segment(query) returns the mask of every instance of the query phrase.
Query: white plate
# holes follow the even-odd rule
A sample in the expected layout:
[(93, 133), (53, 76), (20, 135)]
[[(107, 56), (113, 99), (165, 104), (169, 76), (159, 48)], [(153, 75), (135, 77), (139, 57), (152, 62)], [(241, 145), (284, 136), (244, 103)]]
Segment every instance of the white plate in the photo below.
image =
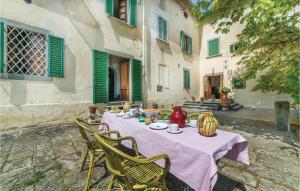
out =
[(119, 113), (115, 115), (118, 117), (123, 117), (124, 115), (124, 113)]
[(132, 117), (128, 116), (125, 116), (125, 115), (121, 118), (126, 119), (130, 119)]
[(159, 130), (168, 128), (168, 124), (162, 123), (153, 123), (149, 125), (150, 128), (155, 130)]
[(170, 131), (168, 128), (167, 132), (173, 134), (178, 134), (184, 132), (182, 131), (184, 130), (180, 129), (177, 131)]

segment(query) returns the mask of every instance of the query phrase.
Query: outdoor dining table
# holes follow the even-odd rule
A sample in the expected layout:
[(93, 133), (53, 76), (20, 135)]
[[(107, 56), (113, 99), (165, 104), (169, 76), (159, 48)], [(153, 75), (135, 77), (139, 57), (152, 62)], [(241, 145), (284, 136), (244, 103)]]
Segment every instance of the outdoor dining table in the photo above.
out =
[[(139, 122), (137, 118), (125, 119), (121, 117), (117, 117), (115, 113), (105, 112), (101, 121), (109, 124), (111, 130), (118, 130), (122, 136), (132, 136), (136, 139), (140, 153), (147, 157), (163, 153), (169, 156), (171, 163), (170, 172), (175, 176), (197, 191), (211, 191), (213, 188), (217, 180), (217, 168), (216, 161), (223, 157), (249, 165), (248, 146), (247, 142), (241, 135), (217, 129), (216, 136), (210, 137), (205, 137), (199, 134), (197, 128), (189, 127), (183, 128), (183, 132), (179, 134), (171, 134), (165, 130), (154, 130), (149, 128), (149, 126)], [(162, 165), (163, 163), (160, 164), (161, 160), (158, 164)]]

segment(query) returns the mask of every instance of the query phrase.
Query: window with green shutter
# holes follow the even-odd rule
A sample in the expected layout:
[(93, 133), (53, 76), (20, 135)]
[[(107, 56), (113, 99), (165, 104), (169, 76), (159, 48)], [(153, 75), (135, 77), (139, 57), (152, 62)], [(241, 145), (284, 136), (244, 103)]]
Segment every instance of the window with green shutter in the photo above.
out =
[(142, 101), (142, 68), (141, 61), (133, 59), (130, 67), (131, 71), (131, 101)]
[(168, 30), (167, 21), (163, 18), (159, 16), (158, 19), (158, 38), (164, 41), (167, 41), (168, 39)]
[(137, 19), (136, 13), (137, 15), (137, 4), (136, 0), (106, 0), (106, 10), (107, 14), (116, 18), (124, 22), (133, 27), (136, 27)]
[(233, 87), (236, 89), (245, 89), (246, 88), (246, 84), (244, 80), (240, 78), (234, 78), (232, 79)]
[(190, 71), (186, 69), (184, 69), (183, 72), (184, 85), (184, 89), (190, 89)]
[(220, 55), (219, 44), (219, 38), (214, 39), (210, 40), (208, 42), (208, 56), (211, 57)]
[(188, 54), (192, 54), (192, 38), (184, 33), (182, 30), (180, 33), (180, 44), (183, 52), (187, 53)]
[(108, 78), (108, 63), (109, 65), (108, 58), (108, 53), (96, 50), (93, 50), (93, 103), (107, 103), (109, 98), (108, 91), (109, 91)]
[(236, 44), (232, 44), (229, 46), (230, 52), (230, 53), (234, 53), (232, 52), (236, 51)]
[(0, 73), (3, 73), (4, 71), (4, 31), (5, 33), (4, 28), (4, 23), (2, 22), (0, 22)]
[(134, 27), (136, 27), (136, 21), (137, 23), (136, 18), (136, 11), (137, 13), (136, 8), (137, 5), (136, 0), (129, 0), (130, 4), (130, 25)]
[(51, 77), (64, 77), (64, 39), (56, 36), (49, 35), (48, 38), (48, 75)]

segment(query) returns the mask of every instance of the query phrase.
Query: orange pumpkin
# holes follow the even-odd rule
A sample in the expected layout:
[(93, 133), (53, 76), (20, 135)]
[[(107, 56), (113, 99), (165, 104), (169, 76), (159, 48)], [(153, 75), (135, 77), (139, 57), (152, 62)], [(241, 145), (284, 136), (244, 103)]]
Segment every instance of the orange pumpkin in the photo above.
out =
[(216, 132), (217, 127), (218, 129), (219, 124), (216, 118), (212, 116), (205, 116), (201, 124), (199, 124), (198, 128), (201, 135), (209, 137), (214, 135)]

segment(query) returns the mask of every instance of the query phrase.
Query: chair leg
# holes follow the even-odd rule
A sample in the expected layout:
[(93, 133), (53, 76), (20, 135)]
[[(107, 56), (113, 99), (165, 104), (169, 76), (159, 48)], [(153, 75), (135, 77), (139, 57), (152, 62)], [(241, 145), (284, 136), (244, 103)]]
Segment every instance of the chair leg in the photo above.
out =
[(83, 170), (86, 160), (88, 153), (88, 149), (86, 148), (82, 156), (82, 160), (80, 170), (80, 172)]
[(114, 183), (115, 177), (115, 175), (112, 175), (112, 177), (108, 185), (108, 191), (111, 191)]
[(95, 160), (94, 159), (94, 155), (93, 153), (89, 151), (90, 157), (89, 167), (88, 174), (86, 182), (85, 191), (88, 191), (89, 190), (92, 178), (94, 165)]

